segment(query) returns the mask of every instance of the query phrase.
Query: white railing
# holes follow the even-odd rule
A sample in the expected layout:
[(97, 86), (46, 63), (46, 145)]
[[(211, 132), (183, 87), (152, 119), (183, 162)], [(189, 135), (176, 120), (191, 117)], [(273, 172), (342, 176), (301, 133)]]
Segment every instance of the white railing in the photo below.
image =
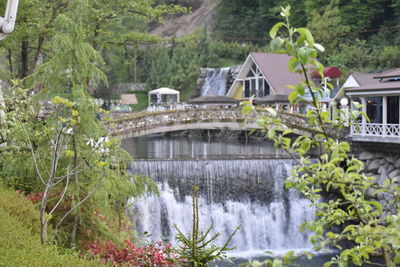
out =
[(398, 124), (390, 124), (368, 123), (363, 124), (361, 123), (355, 123), (351, 125), (350, 134), (352, 136), (369, 136), (390, 137), (399, 137), (400, 139), (400, 125)]

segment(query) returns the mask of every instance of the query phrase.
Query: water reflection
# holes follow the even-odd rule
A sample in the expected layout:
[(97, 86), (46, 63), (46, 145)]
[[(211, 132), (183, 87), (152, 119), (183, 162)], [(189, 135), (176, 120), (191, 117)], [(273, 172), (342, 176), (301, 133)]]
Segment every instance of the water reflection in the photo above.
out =
[(227, 140), (219, 140), (203, 138), (176, 137), (162, 136), (151, 136), (149, 137), (143, 137), (127, 139), (122, 141), (122, 146), (131, 154), (134, 159), (161, 159), (165, 160), (170, 159), (244, 159), (271, 158), (275, 159), (280, 158), (289, 158), (288, 154), (280, 150), (276, 150), (271, 142), (263, 141)]

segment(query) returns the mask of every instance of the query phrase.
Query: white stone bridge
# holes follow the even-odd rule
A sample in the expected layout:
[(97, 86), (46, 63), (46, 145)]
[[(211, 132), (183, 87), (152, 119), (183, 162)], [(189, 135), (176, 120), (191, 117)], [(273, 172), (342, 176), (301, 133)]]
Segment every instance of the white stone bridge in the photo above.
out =
[[(124, 139), (128, 138), (175, 131), (201, 129), (219, 129), (242, 130), (263, 129), (256, 121), (258, 116), (267, 116), (268, 112), (260, 110), (247, 115), (242, 114), (241, 108), (217, 109), (193, 109), (182, 109), (151, 112), (144, 111), (128, 115), (116, 117), (104, 123), (111, 135)], [(307, 122), (303, 115), (283, 112), (278, 112), (278, 116), (282, 119), (283, 123), (294, 130), (294, 134), (303, 135), (314, 131), (307, 126)]]

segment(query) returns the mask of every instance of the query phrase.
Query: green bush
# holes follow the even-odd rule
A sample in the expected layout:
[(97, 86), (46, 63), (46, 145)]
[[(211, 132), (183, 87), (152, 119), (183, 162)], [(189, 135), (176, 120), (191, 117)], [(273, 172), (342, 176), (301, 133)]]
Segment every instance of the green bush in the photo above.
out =
[(39, 214), (32, 203), (13, 191), (6, 189), (0, 184), (0, 266), (44, 266), (48, 267), (53, 266), (97, 266), (101, 265), (100, 263), (87, 261), (79, 258), (76, 253), (63, 254), (55, 246), (49, 245), (41, 245), (39, 237)]
[(40, 229), (40, 225), (39, 212), (35, 209), (34, 204), (30, 201), (23, 198), (21, 194), (15, 193), (17, 192), (4, 188), (6, 187), (0, 183), (0, 206), (3, 210), (7, 211), (8, 215), (13, 217), (19, 221), (24, 227), (30, 230), (33, 235), (37, 234), (39, 237)]

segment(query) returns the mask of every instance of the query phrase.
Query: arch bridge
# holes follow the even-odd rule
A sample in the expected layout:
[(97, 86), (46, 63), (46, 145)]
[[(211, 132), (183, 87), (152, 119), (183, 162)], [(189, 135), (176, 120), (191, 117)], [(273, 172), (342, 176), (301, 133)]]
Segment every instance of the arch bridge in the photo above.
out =
[[(238, 108), (198, 109), (192, 108), (149, 112), (145, 111), (123, 116), (115, 117), (105, 123), (110, 135), (123, 139), (161, 133), (185, 130), (203, 129), (208, 130), (219, 129), (242, 130), (263, 129), (257, 122), (258, 116), (267, 116), (268, 112), (264, 110), (258, 110), (253, 112), (248, 115), (244, 115), (239, 107)], [(307, 135), (314, 131), (308, 127), (306, 118), (302, 115), (278, 111), (277, 115), (281, 118), (284, 125), (294, 130), (294, 134), (301, 135)]]

